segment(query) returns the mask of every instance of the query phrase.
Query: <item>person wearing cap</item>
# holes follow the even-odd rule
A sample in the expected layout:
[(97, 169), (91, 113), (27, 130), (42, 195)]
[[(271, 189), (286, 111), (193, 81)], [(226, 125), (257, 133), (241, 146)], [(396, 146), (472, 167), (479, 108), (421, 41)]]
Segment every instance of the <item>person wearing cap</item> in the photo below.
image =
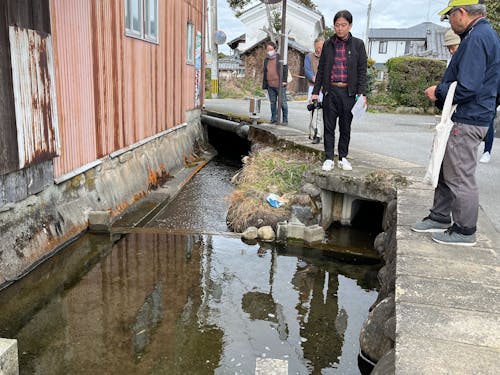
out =
[(442, 108), (449, 88), (452, 82), (457, 81), (453, 102), (457, 107), (451, 118), (454, 124), (448, 139), (437, 186), (434, 192), (434, 201), (429, 215), (421, 221), (412, 225), (412, 230), (419, 232), (432, 232), (432, 239), (439, 243), (453, 245), (474, 246), (476, 242), (476, 227), (478, 218), (479, 192), (475, 177), (478, 147), (487, 133), (489, 125), (493, 119), (500, 76), (500, 40), (497, 33), (493, 30), (486, 19), (486, 7), (483, 0), (450, 0), (448, 6), (439, 13), (444, 19), (448, 19), (452, 28), (460, 37), (461, 41), (450, 62), (439, 85), (426, 88), (425, 94), (438, 108)]
[(448, 29), (444, 35), (444, 46), (446, 46), (450, 54), (453, 55), (457, 49), (460, 43), (460, 38), (451, 28), (449, 29)]
[(351, 131), (351, 124), (353, 116), (351, 111), (357, 99), (364, 101), (367, 89), (367, 56), (364, 43), (361, 39), (353, 37), (351, 33), (353, 17), (349, 10), (341, 10), (335, 14), (333, 22), (335, 34), (324, 43), (318, 66), (315, 82), (312, 93), (311, 100), (318, 100), (320, 91), (323, 91), (323, 113), (325, 160), (321, 169), (328, 172), (334, 168), (335, 131), (337, 118), (339, 123), (338, 166), (342, 169), (348, 171), (353, 169), (347, 158)]

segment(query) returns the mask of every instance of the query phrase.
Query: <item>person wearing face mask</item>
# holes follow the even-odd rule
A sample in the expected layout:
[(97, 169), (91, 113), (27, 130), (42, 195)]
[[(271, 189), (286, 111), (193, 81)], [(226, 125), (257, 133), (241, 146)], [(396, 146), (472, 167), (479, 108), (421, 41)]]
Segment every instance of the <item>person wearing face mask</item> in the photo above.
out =
[(322, 167), (323, 171), (329, 171), (334, 168), (335, 131), (337, 120), (339, 120), (338, 166), (347, 171), (352, 170), (352, 166), (347, 159), (353, 115), (351, 111), (358, 97), (365, 99), (367, 87), (367, 56), (364, 42), (360, 39), (353, 37), (351, 32), (353, 16), (348, 10), (341, 10), (333, 17), (335, 34), (324, 43), (319, 63), (314, 86), (312, 93), (311, 100), (318, 100), (321, 89), (323, 93), (323, 111), (325, 160)]
[[(277, 47), (275, 43), (269, 40), (266, 44), (266, 51), (267, 55), (264, 61), (263, 70), (263, 81), (262, 88), (267, 90), (271, 108), (271, 124), (277, 124), (277, 100), (279, 93), (279, 72), (281, 63), (280, 62), (280, 56), (276, 51)], [(286, 92), (288, 70), (286, 65), (283, 66), (282, 85), (282, 125), (287, 125), (288, 121), (288, 110)]]

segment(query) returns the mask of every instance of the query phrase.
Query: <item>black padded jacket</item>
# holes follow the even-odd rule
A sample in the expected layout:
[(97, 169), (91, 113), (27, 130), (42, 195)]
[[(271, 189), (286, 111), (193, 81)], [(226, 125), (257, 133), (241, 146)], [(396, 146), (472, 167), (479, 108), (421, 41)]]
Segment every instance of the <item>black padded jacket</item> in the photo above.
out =
[[(346, 48), (347, 58), (348, 90), (349, 95), (353, 96), (357, 94), (361, 94), (366, 95), (367, 87), (367, 56), (364, 43), (361, 39), (354, 37), (350, 34), (349, 35)], [(313, 89), (313, 94), (319, 94), (321, 88), (325, 95), (330, 88), (330, 79), (335, 57), (335, 34), (324, 43), (316, 77), (316, 82)]]

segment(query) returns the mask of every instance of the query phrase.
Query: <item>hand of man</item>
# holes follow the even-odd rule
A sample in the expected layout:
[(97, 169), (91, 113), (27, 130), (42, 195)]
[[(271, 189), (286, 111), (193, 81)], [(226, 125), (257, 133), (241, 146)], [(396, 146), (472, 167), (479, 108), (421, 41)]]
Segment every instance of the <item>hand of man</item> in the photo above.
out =
[(426, 89), (424, 93), (425, 93), (426, 96), (430, 101), (435, 102), (437, 99), (435, 95), (436, 86), (435, 85)]
[(318, 100), (319, 102), (319, 95), (313, 94), (311, 97), (311, 102), (315, 100)]

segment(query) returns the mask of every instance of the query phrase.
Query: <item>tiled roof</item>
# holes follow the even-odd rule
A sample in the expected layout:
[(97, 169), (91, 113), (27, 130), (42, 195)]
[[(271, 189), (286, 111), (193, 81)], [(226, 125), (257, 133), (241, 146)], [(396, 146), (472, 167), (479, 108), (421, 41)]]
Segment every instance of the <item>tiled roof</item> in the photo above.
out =
[[(310, 52), (310, 49), (309, 49), (302, 45), (291, 39), (289, 39), (288, 42), (288, 47), (296, 50), (304, 54)], [(256, 47), (264, 42), (270, 38), (266, 37), (260, 40), (253, 45), (247, 48), (243, 51), (241, 51), (240, 55), (243, 55), (247, 54)]]
[(404, 39), (414, 40), (421, 39), (426, 39), (427, 33), (433, 30), (439, 30), (444, 32), (447, 28), (430, 22), (424, 22), (422, 23), (406, 29), (402, 28), (371, 28), (368, 33), (369, 39), (378, 39), (376, 40), (385, 39), (391, 40)]
[(433, 58), (435, 59), (446, 60), (450, 57), (447, 49), (444, 45), (444, 34), (448, 29), (445, 27), (429, 22), (425, 22), (406, 29), (386, 28), (373, 28), (369, 30), (369, 40), (407, 40), (410, 44), (408, 55)]

